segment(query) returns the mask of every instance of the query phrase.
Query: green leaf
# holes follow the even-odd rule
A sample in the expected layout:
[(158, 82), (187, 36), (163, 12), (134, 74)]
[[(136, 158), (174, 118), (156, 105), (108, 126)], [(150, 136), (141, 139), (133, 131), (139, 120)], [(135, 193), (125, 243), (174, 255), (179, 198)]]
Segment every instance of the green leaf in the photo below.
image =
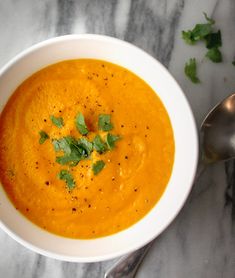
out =
[(71, 136), (67, 136), (59, 139), (53, 139), (52, 141), (55, 151), (62, 151), (66, 154), (70, 154), (71, 152), (71, 146), (72, 144), (76, 144), (76, 140), (72, 137)]
[(115, 146), (115, 143), (116, 141), (121, 139), (121, 137), (116, 135), (113, 135), (109, 133), (108, 132), (106, 140), (107, 142), (108, 147), (111, 151)]
[(93, 150), (93, 146), (91, 142), (84, 138), (76, 139), (73, 137), (69, 136), (58, 139), (55, 139), (52, 141), (54, 148), (56, 152), (61, 151), (65, 152), (63, 156), (56, 157), (56, 162), (63, 165), (75, 166), (82, 160), (88, 158)]
[(198, 41), (203, 39), (207, 36), (213, 32), (212, 27), (212, 26), (215, 22), (214, 20), (208, 17), (206, 13), (204, 13), (204, 15), (208, 23), (200, 24), (196, 24), (194, 28), (191, 30), (186, 31), (182, 31), (182, 37), (188, 45), (189, 44), (194, 44)]
[(103, 160), (98, 160), (100, 161), (96, 161), (92, 166), (92, 168), (94, 175), (96, 175), (104, 168), (105, 164)]
[(82, 113), (78, 113), (75, 119), (75, 124), (79, 132), (83, 135), (89, 134), (88, 133), (88, 129), (85, 122), (84, 115), (83, 117)]
[(112, 130), (113, 128), (113, 126), (111, 122), (111, 115), (107, 114), (100, 114), (98, 120), (98, 126), (99, 130), (108, 131)]
[(219, 63), (222, 62), (222, 55), (219, 49), (217, 48), (212, 48), (211, 50), (210, 48), (206, 54), (206, 58), (207, 56), (211, 61), (215, 63)]
[(221, 32), (219, 29), (218, 32), (213, 33), (209, 34), (205, 37), (206, 45), (206, 46), (208, 49), (217, 48), (222, 46)]
[(182, 31), (182, 35), (183, 41), (184, 39), (187, 44), (191, 44), (191, 45), (195, 44), (196, 40), (195, 42), (194, 37), (192, 31), (188, 30), (190, 31)]
[(193, 30), (186, 31), (182, 31), (182, 37), (185, 41), (186, 43), (190, 44), (194, 44), (198, 41), (201, 40), (209, 34), (212, 33), (212, 27), (210, 23), (205, 23), (207, 24), (196, 24)]
[(82, 155), (85, 157), (89, 157), (91, 153), (93, 150), (93, 144), (86, 139), (84, 138), (80, 138), (77, 143), (77, 147), (81, 149), (79, 150), (82, 150)]
[(45, 132), (41, 130), (39, 133), (40, 137), (39, 142), (39, 144), (43, 144), (48, 138), (49, 140), (49, 135)]
[(184, 70), (187, 77), (194, 83), (200, 83), (200, 81), (198, 77), (197, 76), (197, 70), (196, 59), (194, 58), (190, 58), (189, 62), (185, 64), (185, 66)]
[(56, 127), (61, 128), (64, 126), (63, 118), (61, 117), (56, 117), (52, 115), (51, 114), (50, 118), (52, 122)]
[(235, 59), (232, 63), (235, 67)]
[(71, 174), (68, 170), (61, 170), (58, 174), (58, 178), (65, 181), (67, 186), (69, 190), (72, 190), (75, 186), (75, 182), (72, 175)]
[(204, 15), (206, 20), (209, 21), (207, 22), (211, 24), (211, 25), (215, 24), (215, 20), (212, 19), (207, 16), (207, 13), (203, 12)]
[(93, 140), (93, 146), (96, 151), (101, 154), (102, 153), (103, 153), (107, 150), (107, 146), (105, 142), (102, 139), (100, 135), (96, 135), (94, 139)]

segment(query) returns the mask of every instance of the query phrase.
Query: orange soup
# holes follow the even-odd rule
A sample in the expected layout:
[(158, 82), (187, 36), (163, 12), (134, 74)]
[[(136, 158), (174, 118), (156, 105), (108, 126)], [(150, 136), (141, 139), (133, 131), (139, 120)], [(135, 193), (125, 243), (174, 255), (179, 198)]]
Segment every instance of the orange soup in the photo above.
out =
[(0, 180), (7, 194), (17, 210), (38, 226), (48, 231), (65, 237), (86, 239), (110, 235), (129, 227), (145, 216), (159, 200), (165, 189), (171, 175), (174, 159), (174, 140), (172, 127), (166, 110), (155, 92), (140, 78), (124, 68), (104, 61), (89, 59), (65, 61), (49, 66), (34, 74), (20, 85), (9, 100), (0, 116)]

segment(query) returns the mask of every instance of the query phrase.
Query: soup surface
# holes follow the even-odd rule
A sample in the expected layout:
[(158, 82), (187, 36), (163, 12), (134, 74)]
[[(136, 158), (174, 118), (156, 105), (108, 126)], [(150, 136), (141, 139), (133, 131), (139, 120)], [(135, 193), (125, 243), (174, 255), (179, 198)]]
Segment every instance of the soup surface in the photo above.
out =
[[(161, 101), (151, 88), (141, 79), (131, 72), (119, 66), (104, 61), (89, 59), (65, 61), (49, 66), (34, 74), (18, 87), (3, 110), (0, 120), (0, 179), (4, 188), (16, 209), (37, 225), (48, 231), (62, 236), (74, 238), (94, 238), (112, 234), (129, 227), (146, 215), (157, 202), (163, 193), (170, 178), (174, 160), (174, 141), (172, 127), (167, 113)], [(76, 138), (84, 138), (91, 142), (98, 133), (104, 142), (108, 132), (98, 128), (98, 119), (100, 114), (110, 115), (111, 123), (113, 127), (109, 132), (121, 137), (115, 143), (115, 147), (102, 153), (95, 150), (87, 158), (82, 160), (76, 165), (61, 164), (55, 159), (58, 155), (53, 144), (53, 140), (69, 136)], [(83, 115), (89, 133), (84, 136), (75, 126), (75, 118), (79, 112)], [(58, 177), (62, 169), (68, 171), (73, 182), (73, 188), (67, 186), (68, 180)], [(103, 168), (99, 173), (95, 173), (91, 166), (98, 160), (103, 160)], [(52, 115), (64, 123), (60, 126), (52, 122)], [(42, 131), (49, 136), (39, 143), (40, 135)]]

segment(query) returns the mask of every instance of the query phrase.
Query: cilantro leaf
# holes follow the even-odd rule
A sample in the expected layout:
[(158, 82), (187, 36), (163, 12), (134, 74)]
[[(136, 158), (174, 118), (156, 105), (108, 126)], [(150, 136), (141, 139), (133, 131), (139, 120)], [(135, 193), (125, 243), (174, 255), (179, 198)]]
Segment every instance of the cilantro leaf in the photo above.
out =
[(88, 134), (88, 130), (85, 122), (84, 115), (83, 117), (82, 113), (78, 113), (75, 119), (75, 123), (78, 130), (82, 135), (84, 135)]
[(219, 63), (222, 62), (222, 55), (220, 51), (216, 46), (215, 48), (209, 49), (207, 53), (206, 52), (206, 57), (208, 57), (211, 61), (215, 63)]
[(209, 18), (205, 12), (203, 13), (208, 23), (200, 24), (196, 24), (194, 28), (191, 30), (186, 31), (182, 31), (182, 37), (188, 45), (189, 44), (194, 44), (198, 41), (203, 39), (207, 36), (213, 32), (212, 27), (212, 26), (215, 22), (213, 19)]
[(197, 76), (197, 70), (196, 59), (194, 58), (190, 58), (189, 62), (185, 64), (185, 66), (184, 70), (187, 77), (189, 77), (190, 80), (194, 83), (200, 83), (200, 81), (198, 77)]
[(103, 160), (98, 160), (100, 161), (96, 161), (92, 166), (92, 168), (94, 175), (96, 175), (104, 168), (105, 164)]
[(205, 23), (207, 24), (196, 24), (193, 30), (183, 31), (182, 32), (182, 37), (185, 41), (186, 43), (190, 44), (194, 44), (198, 41), (203, 39), (206, 36), (211, 33), (212, 33), (212, 27), (210, 23)]
[(61, 128), (64, 126), (63, 118), (61, 117), (56, 117), (53, 115), (51, 115), (50, 118), (52, 122), (56, 127)]
[(56, 157), (56, 162), (60, 164), (65, 165), (76, 166), (79, 162), (80, 161), (89, 157), (93, 149), (93, 146), (91, 142), (84, 138), (81, 138), (77, 140), (71, 136), (67, 136), (59, 139), (55, 139), (52, 141), (54, 148), (56, 152), (61, 151), (65, 152), (63, 156)]
[(72, 175), (71, 174), (68, 170), (61, 170), (58, 174), (58, 178), (65, 181), (67, 186), (69, 190), (73, 189), (75, 186), (75, 182)]
[(106, 140), (107, 142), (108, 147), (111, 151), (115, 146), (115, 143), (116, 141), (121, 139), (121, 137), (116, 135), (113, 135), (109, 133), (108, 132)]
[(55, 151), (62, 151), (66, 154), (70, 154), (71, 152), (71, 144), (76, 144), (76, 140), (72, 137), (71, 136), (67, 136), (59, 139), (53, 139), (52, 141), (54, 148)]
[(104, 143), (100, 135), (96, 135), (94, 139), (93, 140), (93, 146), (96, 151), (101, 154), (102, 153), (103, 153), (107, 150), (107, 146), (105, 142)]
[(42, 130), (39, 132), (40, 137), (39, 142), (39, 144), (43, 144), (48, 138), (49, 140), (49, 135), (45, 132)]
[(210, 49), (220, 47), (222, 46), (221, 32), (219, 29), (218, 32), (216, 32), (209, 34), (205, 37), (206, 45), (207, 48)]
[(89, 157), (91, 153), (93, 150), (93, 144), (86, 139), (84, 138), (80, 138), (77, 143), (77, 147), (81, 149), (79, 150), (82, 150), (81, 155), (84, 157)]
[(111, 115), (107, 114), (100, 114), (98, 120), (98, 128), (101, 130), (105, 131), (109, 131), (113, 129), (113, 126), (111, 122)]

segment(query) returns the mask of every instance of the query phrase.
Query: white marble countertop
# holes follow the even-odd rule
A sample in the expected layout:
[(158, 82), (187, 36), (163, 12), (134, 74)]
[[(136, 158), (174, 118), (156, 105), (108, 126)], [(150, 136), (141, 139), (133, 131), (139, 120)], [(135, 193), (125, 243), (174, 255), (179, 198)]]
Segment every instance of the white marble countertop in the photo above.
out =
[[(229, 0), (131, 0), (77, 0), (41, 0), (37, 1), (27, 0), (0, 0), (0, 67), (15, 55), (29, 46), (43, 40), (54, 36), (73, 33), (93, 33), (109, 35), (126, 40), (142, 48), (159, 60), (168, 68), (182, 87), (192, 107), (198, 126), (209, 109), (215, 104), (226, 96), (235, 91), (235, 68), (231, 63), (235, 54), (235, 0)], [(211, 166), (196, 184), (186, 204), (176, 219), (157, 239), (138, 272), (137, 278), (230, 278), (235, 277), (235, 201), (225, 202), (225, 192), (235, 197), (235, 162)], [(88, 277), (95, 278), (103, 277), (104, 272), (114, 261), (91, 264), (68, 263), (47, 258), (28, 250), (17, 243), (2, 231), (0, 231), (0, 277), (7, 278), (37, 278)], [(193, 47), (185, 44), (181, 38), (181, 30), (191, 28), (196, 23), (204, 21), (203, 10), (216, 20), (217, 27), (221, 29), (223, 42), (222, 50), (224, 61), (219, 64), (214, 64), (204, 58), (205, 50), (202, 44)], [(186, 78), (183, 72), (184, 63), (191, 57), (196, 57), (199, 62), (198, 74), (202, 81), (200, 85), (195, 85)]]

